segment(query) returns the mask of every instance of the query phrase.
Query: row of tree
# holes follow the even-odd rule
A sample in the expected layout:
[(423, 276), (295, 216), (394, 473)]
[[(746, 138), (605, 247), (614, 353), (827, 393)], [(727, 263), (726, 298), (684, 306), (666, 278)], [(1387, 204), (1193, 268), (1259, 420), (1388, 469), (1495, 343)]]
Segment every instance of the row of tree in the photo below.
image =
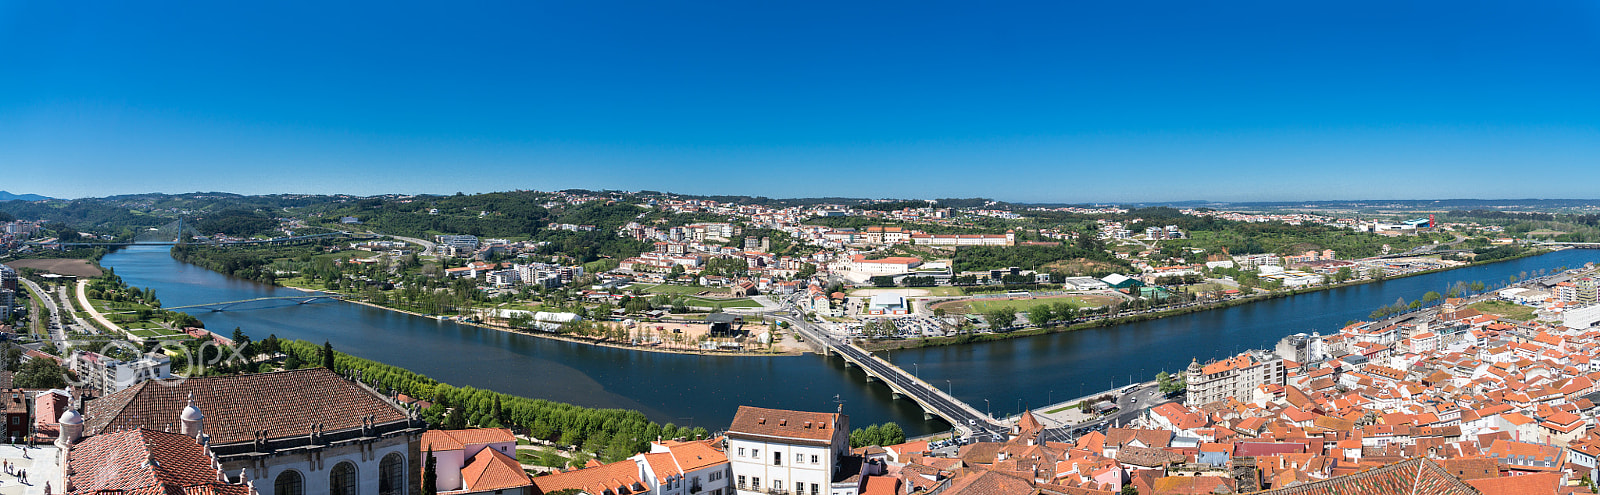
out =
[(343, 374), (360, 369), (363, 381), (379, 390), (396, 392), (431, 401), (432, 405), (420, 413), (433, 427), (507, 427), (535, 438), (594, 452), (602, 461), (611, 462), (648, 450), (649, 442), (664, 438), (701, 439), (709, 437), (704, 427), (681, 428), (670, 423), (661, 425), (651, 421), (638, 411), (618, 409), (595, 409), (540, 399), (533, 399), (468, 387), (455, 387), (405, 369), (333, 351), (329, 344), (320, 345), (298, 340), (279, 342), (283, 352), (302, 363), (320, 363)]

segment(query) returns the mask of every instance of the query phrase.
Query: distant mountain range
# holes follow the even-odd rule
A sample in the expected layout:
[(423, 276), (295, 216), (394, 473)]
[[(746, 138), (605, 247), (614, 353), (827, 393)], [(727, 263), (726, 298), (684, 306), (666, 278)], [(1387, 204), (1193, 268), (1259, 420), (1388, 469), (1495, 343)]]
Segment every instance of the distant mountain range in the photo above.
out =
[(6, 191), (0, 190), (0, 201), (18, 200), (27, 201), (36, 201), (52, 199), (48, 197), (35, 194), (14, 194)]

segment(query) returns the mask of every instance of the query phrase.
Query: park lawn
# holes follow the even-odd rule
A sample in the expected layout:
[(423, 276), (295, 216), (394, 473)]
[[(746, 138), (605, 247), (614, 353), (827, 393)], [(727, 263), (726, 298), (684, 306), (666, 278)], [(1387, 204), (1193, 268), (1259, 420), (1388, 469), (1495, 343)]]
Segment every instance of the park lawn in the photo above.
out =
[(684, 297), (687, 304), (691, 306), (704, 307), (715, 307), (719, 305), (724, 308), (741, 308), (762, 307), (760, 304), (749, 298), (725, 299), (711, 299), (689, 296)]
[(1492, 314), (1519, 321), (1529, 321), (1535, 318), (1536, 309), (1531, 307), (1521, 305), (1505, 301), (1491, 300), (1477, 303), (1470, 305), (1469, 308), (1477, 310), (1483, 313)]
[(727, 293), (729, 289), (714, 287), (688, 286), (664, 284), (655, 285), (643, 284), (635, 284), (635, 287), (640, 287), (644, 291), (651, 294), (690, 295), (697, 294), (708, 291), (715, 293)]
[(964, 291), (959, 287), (951, 286), (938, 286), (936, 287), (924, 288), (929, 291), (929, 296), (961, 296), (965, 295)]
[[(974, 299), (962, 301), (966, 304), (953, 304), (949, 306), (939, 306), (949, 308), (952, 312), (983, 313), (1004, 308), (1014, 309), (1019, 312), (1025, 313), (1037, 306), (1044, 304), (1055, 304), (1064, 302), (1076, 309), (1088, 307), (1099, 307), (1104, 305), (1096, 302), (1089, 296), (1068, 296), (1050, 298), (1009, 300), (999, 299)], [(959, 311), (963, 305), (967, 311)], [(1106, 296), (1098, 296), (1102, 298)]]

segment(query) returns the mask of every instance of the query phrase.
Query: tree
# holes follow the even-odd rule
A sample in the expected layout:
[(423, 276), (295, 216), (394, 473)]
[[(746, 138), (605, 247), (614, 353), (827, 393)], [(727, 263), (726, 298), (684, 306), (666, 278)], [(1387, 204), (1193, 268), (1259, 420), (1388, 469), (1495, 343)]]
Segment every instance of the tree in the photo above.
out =
[(932, 310), (935, 317), (939, 318), (943, 318), (946, 314), (946, 310), (941, 307), (937, 307)]
[(1043, 326), (1050, 321), (1058, 318), (1049, 304), (1041, 304), (1031, 308), (1027, 314), (1030, 323), (1037, 326)]
[(468, 428), (466, 417), (467, 412), (464, 403), (451, 409), (447, 417), (445, 425), (445, 429), (458, 430)]
[(1335, 282), (1340, 283), (1348, 281), (1354, 278), (1354, 271), (1349, 267), (1341, 267), (1335, 272), (1334, 279)]
[(984, 315), (985, 320), (990, 326), (992, 330), (998, 331), (1004, 328), (1010, 327), (1015, 321), (1016, 317), (1016, 310), (1013, 308), (1000, 308), (989, 312)]
[(69, 381), (76, 381), (75, 374), (70, 370), (49, 359), (31, 359), (22, 365), (20, 371), (14, 375), (13, 386), (17, 388), (30, 388), (41, 389), (66, 388)]
[(1120, 493), (1122, 495), (1138, 495), (1138, 490), (1136, 486), (1130, 483), (1131, 484), (1124, 485)]
[(881, 425), (879, 433), (880, 435), (880, 445), (896, 445), (905, 442), (905, 434), (903, 430), (897, 423), (892, 422), (888, 422)]
[(325, 341), (321, 355), (322, 359), (322, 367), (331, 370), (335, 370), (335, 363), (334, 352), (330, 341)]
[(431, 445), (429, 445), (426, 454), (422, 480), (422, 495), (437, 495), (437, 471), (436, 460), (433, 455), (433, 450)]
[(1437, 301), (1441, 299), (1441, 294), (1436, 291), (1428, 291), (1423, 295), (1421, 300), (1424, 304), (1431, 303)]

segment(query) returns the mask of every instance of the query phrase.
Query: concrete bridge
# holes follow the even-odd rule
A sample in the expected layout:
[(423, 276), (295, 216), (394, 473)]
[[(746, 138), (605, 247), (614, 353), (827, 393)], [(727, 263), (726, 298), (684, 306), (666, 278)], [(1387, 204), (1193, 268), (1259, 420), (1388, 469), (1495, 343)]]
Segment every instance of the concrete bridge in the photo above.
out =
[(868, 382), (880, 382), (889, 387), (895, 399), (908, 399), (919, 405), (923, 410), (925, 420), (937, 416), (958, 428), (980, 436), (998, 435), (1003, 437), (1010, 432), (1010, 426), (994, 419), (952, 396), (947, 392), (882, 359), (851, 343), (834, 337), (811, 323), (803, 320), (785, 318), (811, 342), (817, 344), (825, 355), (838, 355), (844, 362), (846, 367), (857, 367), (863, 370)]

